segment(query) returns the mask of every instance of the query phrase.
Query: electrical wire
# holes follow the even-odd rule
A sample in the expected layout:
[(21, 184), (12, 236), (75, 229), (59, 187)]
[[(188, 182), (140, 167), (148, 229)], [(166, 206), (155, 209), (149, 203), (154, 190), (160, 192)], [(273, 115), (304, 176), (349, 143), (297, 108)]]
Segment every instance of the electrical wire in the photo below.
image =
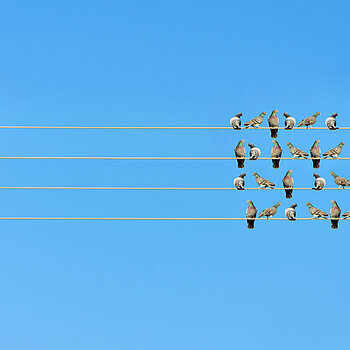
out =
[[(165, 217), (122, 217), (124, 218), (118, 217), (0, 217), (0, 220), (92, 220), (103, 220), (118, 221), (116, 220), (125, 221), (131, 220), (144, 221), (160, 221), (164, 220), (179, 221), (199, 221), (203, 220), (218, 221), (244, 221), (248, 218), (210, 218), (208, 217), (204, 218), (178, 217), (180, 218), (174, 217), (169, 218)], [(312, 218), (295, 218), (299, 221), (314, 220), (347, 220), (344, 218), (333, 219), (328, 218), (316, 219)], [(285, 220), (289, 220), (286, 218), (269, 218), (271, 219), (263, 218), (255, 218), (254, 220), (276, 221)]]
[[(220, 190), (218, 191), (227, 190), (238, 190), (237, 188), (229, 187), (88, 187), (79, 187), (55, 186), (0, 186), (0, 190), (2, 189), (17, 190), (58, 190)], [(341, 188), (337, 187), (335, 188), (324, 188), (321, 190), (337, 190), (341, 191), (346, 190), (350, 190), (350, 188)], [(292, 190), (314, 190), (314, 188), (292, 188)], [(260, 187), (255, 188), (245, 188), (245, 190), (265, 190)], [(285, 188), (273, 188), (272, 190), (285, 190)]]

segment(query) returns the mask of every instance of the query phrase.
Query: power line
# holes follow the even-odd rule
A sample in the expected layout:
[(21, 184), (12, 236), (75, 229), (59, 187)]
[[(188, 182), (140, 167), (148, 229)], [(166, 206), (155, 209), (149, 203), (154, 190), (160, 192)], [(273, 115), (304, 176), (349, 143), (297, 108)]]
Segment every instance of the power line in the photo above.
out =
[[(180, 217), (122, 217), (124, 218), (119, 217), (0, 217), (0, 220), (91, 220), (89, 221), (97, 220), (104, 221), (102, 220), (117, 221), (203, 221), (244, 221), (248, 218), (222, 218), (204, 217), (202, 218)], [(347, 220), (344, 218), (327, 218), (317, 219), (310, 217), (312, 218), (296, 218), (296, 220), (301, 221), (314, 220), (318, 221), (327, 220)], [(271, 219), (263, 218), (255, 218), (254, 220), (276, 221), (287, 220), (287, 218), (269, 218)]]

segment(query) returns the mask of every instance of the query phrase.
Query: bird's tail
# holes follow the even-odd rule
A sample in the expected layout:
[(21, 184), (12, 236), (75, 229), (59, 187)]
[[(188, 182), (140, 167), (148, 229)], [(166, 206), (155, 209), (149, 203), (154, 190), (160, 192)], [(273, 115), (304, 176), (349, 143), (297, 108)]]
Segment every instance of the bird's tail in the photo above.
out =
[(252, 219), (248, 220), (247, 221), (248, 227), (247, 225), (248, 229), (254, 229), (254, 226), (255, 220), (250, 220)]
[(311, 160), (313, 161), (313, 168), (319, 168), (320, 163), (320, 159), (315, 159)]
[(315, 187), (311, 189), (314, 189), (312, 190), (320, 191), (321, 189), (322, 188), (317, 188)]
[(333, 229), (337, 229), (338, 228), (338, 224), (339, 220), (331, 220), (331, 228)]
[(291, 189), (285, 189), (286, 197), (288, 199), (292, 198), (292, 194), (293, 190)]
[(272, 159), (273, 167), (274, 168), (276, 169), (279, 168), (280, 159)]
[(278, 130), (277, 128), (270, 128), (271, 134), (271, 138), (277, 138)]
[(245, 159), (237, 159), (238, 167), (239, 168), (244, 168), (244, 163)]

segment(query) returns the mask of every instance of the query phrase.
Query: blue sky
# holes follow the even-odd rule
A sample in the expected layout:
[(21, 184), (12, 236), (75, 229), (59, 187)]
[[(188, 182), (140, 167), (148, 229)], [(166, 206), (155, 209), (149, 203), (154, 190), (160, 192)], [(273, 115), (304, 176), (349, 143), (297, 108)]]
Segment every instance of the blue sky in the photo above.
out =
[[(255, 230), (248, 231), (244, 222), (36, 222), (2, 221), (1, 226), (0, 262), (1, 292), (0, 347), (5, 349), (192, 349), (347, 349), (350, 345), (348, 334), (350, 278), (348, 222), (341, 222), (338, 231), (330, 230), (330, 222), (257, 222)], [(2, 125), (171, 126), (226, 126), (232, 115), (242, 111), (244, 121), (265, 111), (269, 114), (275, 108), (301, 119), (318, 111), (322, 113), (316, 125), (323, 126), (325, 117), (338, 111), (338, 125), (349, 126), (348, 2), (327, 1), (261, 2), (200, 1), (195, 2), (41, 1), (5, 1), (1, 3), (0, 112)], [(333, 198), (344, 211), (350, 210), (348, 192), (296, 192), (289, 201), (281, 191), (166, 192), (56, 191), (1, 190), (0, 216), (145, 216), (244, 217), (247, 199), (253, 200), (259, 211), (281, 200), (278, 217), (290, 203), (298, 202), (298, 217), (308, 216), (307, 201), (328, 212)], [(261, 147), (263, 156), (269, 156), (272, 145), (268, 131), (204, 131), (0, 130), (1, 156), (232, 156), (234, 148), (241, 137)], [(107, 161), (1, 160), (0, 186), (118, 186), (229, 187), (240, 171), (232, 161)], [(251, 173), (255, 171), (280, 185), (287, 170), (292, 168), (296, 187), (310, 187), (313, 183), (311, 162), (283, 161), (279, 170), (273, 169), (269, 160), (246, 164), (247, 186), (255, 186)], [(289, 141), (307, 151), (317, 138), (323, 151), (348, 140), (349, 131), (280, 131), (278, 140), (288, 155), (285, 143)], [(349, 167), (346, 161), (324, 161), (318, 172), (333, 186), (330, 170), (349, 178)], [(342, 154), (350, 156), (349, 141)]]

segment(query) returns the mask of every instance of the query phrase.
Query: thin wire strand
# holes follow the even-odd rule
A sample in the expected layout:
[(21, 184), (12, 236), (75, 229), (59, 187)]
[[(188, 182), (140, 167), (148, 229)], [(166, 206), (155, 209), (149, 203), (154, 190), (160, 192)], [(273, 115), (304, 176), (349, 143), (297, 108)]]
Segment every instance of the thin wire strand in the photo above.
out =
[[(175, 217), (169, 218), (163, 217), (159, 218), (143, 217), (145, 218), (139, 217), (127, 217), (123, 218), (117, 217), (0, 217), (0, 220), (102, 220), (118, 220), (122, 221), (133, 220), (142, 221), (146, 220), (151, 221), (159, 221), (163, 220), (180, 221), (180, 220), (187, 221), (191, 221), (189, 220), (196, 221), (204, 220), (219, 221), (234, 221), (247, 220), (247, 218), (193, 218), (189, 217), (179, 218), (173, 218)], [(286, 218), (272, 218), (268, 219), (264, 218), (255, 218), (254, 220), (276, 221), (285, 220), (289, 220)], [(332, 220), (329, 218), (315, 219), (313, 218), (295, 218), (299, 221), (314, 220)], [(347, 220), (344, 218), (340, 218), (338, 219), (331, 219), (334, 220)]]

